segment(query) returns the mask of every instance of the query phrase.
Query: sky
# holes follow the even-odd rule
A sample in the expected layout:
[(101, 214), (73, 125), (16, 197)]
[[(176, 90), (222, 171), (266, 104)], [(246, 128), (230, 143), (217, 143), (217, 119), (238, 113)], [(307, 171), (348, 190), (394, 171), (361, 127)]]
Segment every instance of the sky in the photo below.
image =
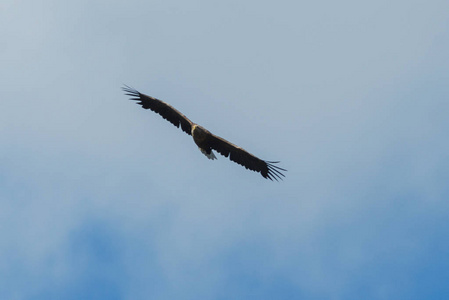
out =
[[(18, 300), (65, 299), (282, 299), (449, 299), (449, 203), (449, 141), (447, 137), (449, 105), (449, 2), (443, 0), (313, 1), (183, 1), (149, 0), (109, 1), (2, 0), (0, 12), (0, 298)], [(279, 166), (287, 169), (285, 180), (274, 183), (218, 155), (216, 162), (204, 158), (190, 137), (155, 114), (136, 105), (120, 90), (124, 83), (169, 103), (195, 122), (265, 160), (280, 160)]]

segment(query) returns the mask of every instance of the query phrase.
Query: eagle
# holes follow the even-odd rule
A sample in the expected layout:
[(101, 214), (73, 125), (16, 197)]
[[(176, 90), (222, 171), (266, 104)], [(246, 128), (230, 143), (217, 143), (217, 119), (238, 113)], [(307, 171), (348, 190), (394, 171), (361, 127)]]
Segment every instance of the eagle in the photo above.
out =
[(247, 169), (260, 173), (264, 178), (277, 181), (286, 176), (280, 171), (287, 171), (275, 165), (278, 161), (265, 161), (248, 152), (242, 148), (237, 146), (222, 138), (213, 134), (203, 127), (194, 123), (183, 114), (167, 103), (156, 98), (143, 94), (125, 84), (122, 88), (126, 95), (131, 97), (129, 99), (135, 101), (145, 109), (149, 109), (158, 114), (178, 128), (181, 126), (182, 131), (192, 136), (194, 141), (202, 153), (212, 160), (217, 159), (212, 150), (216, 151), (225, 157), (229, 156), (230, 160), (245, 167)]

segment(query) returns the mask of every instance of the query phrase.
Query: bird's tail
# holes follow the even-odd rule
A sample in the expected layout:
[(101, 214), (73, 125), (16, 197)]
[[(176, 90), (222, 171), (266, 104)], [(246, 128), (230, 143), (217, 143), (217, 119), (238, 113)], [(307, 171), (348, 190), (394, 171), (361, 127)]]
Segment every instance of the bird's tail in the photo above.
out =
[(203, 149), (199, 147), (200, 150), (207, 158), (212, 160), (217, 159), (212, 150), (210, 152), (210, 154), (209, 154)]

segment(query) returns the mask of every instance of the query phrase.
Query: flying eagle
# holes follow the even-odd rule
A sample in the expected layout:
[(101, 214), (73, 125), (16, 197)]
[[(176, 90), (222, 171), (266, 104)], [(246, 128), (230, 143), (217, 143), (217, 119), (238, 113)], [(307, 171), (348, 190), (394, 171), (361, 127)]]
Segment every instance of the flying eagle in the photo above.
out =
[(130, 100), (139, 101), (137, 104), (141, 105), (145, 109), (149, 109), (159, 114), (165, 119), (177, 127), (181, 126), (181, 129), (186, 133), (192, 136), (194, 141), (202, 153), (206, 155), (209, 159), (216, 159), (212, 149), (233, 161), (243, 166), (247, 169), (258, 172), (265, 178), (278, 180), (286, 176), (280, 172), (287, 170), (274, 165), (276, 162), (262, 160), (243, 149), (231, 143), (224, 139), (213, 134), (201, 126), (194, 123), (183, 114), (167, 103), (153, 97), (143, 94), (132, 88), (126, 85), (122, 88), (127, 96), (131, 96)]

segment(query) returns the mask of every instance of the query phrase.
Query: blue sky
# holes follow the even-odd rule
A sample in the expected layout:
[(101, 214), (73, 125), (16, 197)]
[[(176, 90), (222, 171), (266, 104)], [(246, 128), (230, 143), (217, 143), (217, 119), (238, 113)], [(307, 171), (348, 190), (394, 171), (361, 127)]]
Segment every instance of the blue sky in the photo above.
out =
[[(449, 298), (449, 229), (447, 222), (449, 211), (449, 142), (447, 138), (449, 103), (449, 22), (447, 1), (189, 1), (5, 1), (0, 4), (1, 67), (0, 112), (0, 299), (442, 299)], [(123, 83), (168, 102), (197, 123), (266, 160), (279, 160), (288, 171), (284, 182), (270, 182), (220, 156), (217, 161), (208, 161), (197, 149), (190, 137), (152, 112), (146, 111), (128, 100), (120, 89)]]

